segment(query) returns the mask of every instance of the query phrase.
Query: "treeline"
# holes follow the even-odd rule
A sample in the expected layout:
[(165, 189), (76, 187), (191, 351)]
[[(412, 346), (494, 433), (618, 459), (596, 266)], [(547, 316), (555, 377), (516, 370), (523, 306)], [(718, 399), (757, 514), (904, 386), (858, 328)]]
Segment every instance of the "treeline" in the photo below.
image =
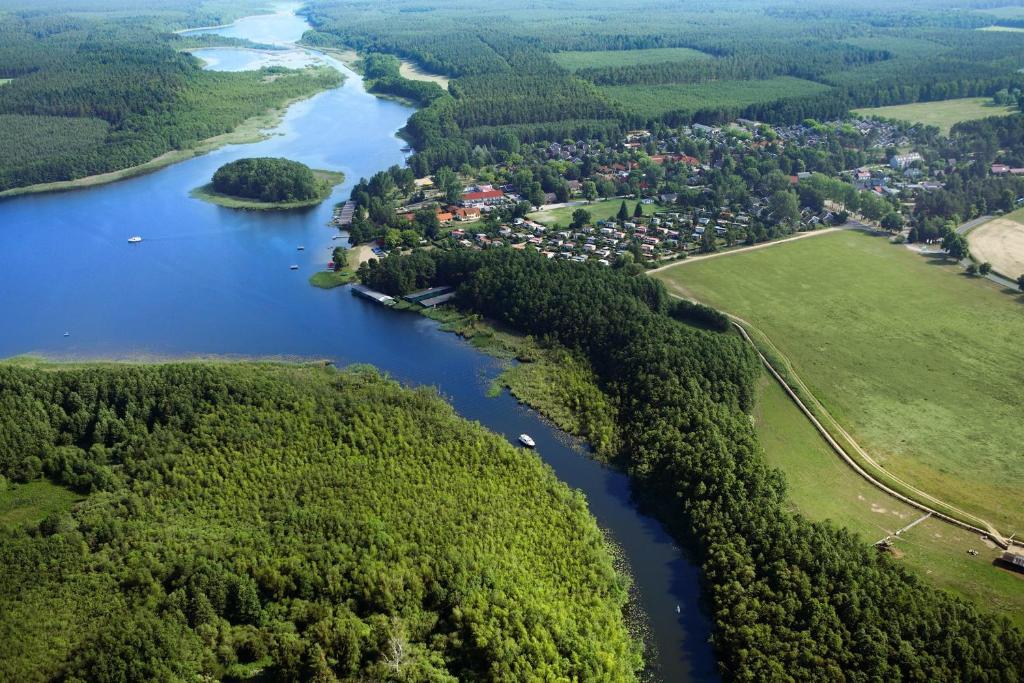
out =
[(364, 74), (368, 80), (367, 85), (370, 92), (393, 95), (411, 100), (422, 106), (427, 106), (437, 99), (446, 95), (446, 91), (437, 83), (407, 79), (400, 75), (400, 60), (392, 55), (381, 53), (371, 53), (362, 59)]
[(684, 327), (668, 317), (669, 300), (659, 284), (612, 269), (550, 261), (539, 254), (503, 249), (484, 251), (429, 252), (436, 264), (432, 284), (458, 285), (458, 304), (537, 338), (546, 337), (580, 353), (589, 360), (603, 388), (619, 406), (620, 462), (680, 539), (696, 545), (714, 621), (714, 645), (726, 680), (961, 680), (1018, 681), (1023, 673), (1024, 636), (1005, 619), (981, 614), (960, 599), (926, 585), (856, 535), (827, 523), (813, 523), (789, 511), (782, 474), (766, 465), (747, 414), (759, 369), (752, 353), (737, 336), (711, 334)]
[(214, 174), (212, 180), (213, 189), (219, 193), (258, 200), (264, 202), (291, 202), (309, 200), (320, 196), (322, 187), (310, 168), (302, 163), (282, 158), (246, 158), (230, 162), (220, 167)]
[(456, 415), (432, 390), (407, 390), (366, 368), (347, 371), (295, 366), (180, 364), (163, 366), (0, 367), (0, 496), (19, 495), (8, 488), (45, 477), (88, 495), (84, 503), (52, 513), (40, 522), (0, 525), (0, 632), (5, 633), (0, 679), (82, 681), (225, 680), (384, 681), (635, 680), (641, 653), (622, 622), (627, 582), (614, 572), (605, 542), (583, 499), (560, 483), (540, 459)]
[[(172, 150), (184, 149), (204, 139), (229, 132), (246, 119), (298, 97), (308, 96), (340, 82), (340, 73), (328, 68), (291, 71), (278, 68), (238, 73), (204, 71), (196, 59), (171, 47), (176, 39), (137, 20), (121, 22), (25, 12), (0, 15), (0, 78), (15, 78), (0, 89), (0, 114), (11, 128), (0, 132), (0, 191), (24, 185), (74, 179), (139, 165)], [(7, 54), (18, 56), (6, 61)]]

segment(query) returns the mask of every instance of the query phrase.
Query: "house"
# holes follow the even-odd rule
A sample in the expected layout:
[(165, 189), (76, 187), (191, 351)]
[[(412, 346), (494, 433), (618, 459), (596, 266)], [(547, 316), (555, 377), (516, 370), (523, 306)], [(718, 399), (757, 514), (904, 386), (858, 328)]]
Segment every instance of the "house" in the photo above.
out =
[(1006, 174), (1010, 172), (1010, 166), (1003, 164), (992, 164), (991, 169), (991, 173), (995, 175), (1002, 175)]
[(448, 223), (454, 220), (454, 215), (449, 212), (443, 212), (438, 209), (437, 215), (438, 221), (443, 224)]
[(895, 155), (888, 161), (891, 168), (902, 171), (914, 163), (923, 161), (923, 157), (918, 152), (911, 152), (911, 153), (900, 155)]
[(452, 212), (457, 219), (461, 221), (469, 221), (478, 220), (481, 216), (481, 210), (476, 207), (457, 207), (452, 210)]
[(504, 199), (505, 195), (503, 191), (495, 189), (481, 190), (464, 193), (462, 197), (462, 202), (465, 207), (472, 204), (493, 205), (499, 203)]

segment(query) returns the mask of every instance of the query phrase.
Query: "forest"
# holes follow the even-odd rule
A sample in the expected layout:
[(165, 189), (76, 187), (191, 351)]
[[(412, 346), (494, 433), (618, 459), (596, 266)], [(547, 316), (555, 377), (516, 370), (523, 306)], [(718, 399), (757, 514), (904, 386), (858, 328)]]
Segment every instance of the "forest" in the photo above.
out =
[(0, 527), (0, 642), (0, 679), (7, 681), (304, 680), (386, 681), (635, 680), (642, 654), (622, 621), (628, 583), (615, 571), (603, 537), (580, 495), (563, 485), (538, 457), (457, 416), (431, 389), (406, 389), (363, 366), (340, 371), (321, 365), (175, 363), (166, 365), (51, 365), (33, 361), (0, 365), (0, 501), (28, 485), (71, 488), (81, 499), (34, 521)]
[(964, 601), (929, 586), (848, 530), (804, 519), (789, 509), (783, 475), (767, 466), (748, 417), (759, 368), (754, 355), (738, 336), (697, 330), (674, 321), (668, 296), (659, 283), (624, 269), (551, 261), (534, 252), (501, 249), (422, 252), (385, 259), (403, 261), (405, 267), (368, 269), (362, 273), (369, 285), (387, 290), (386, 272), (407, 271), (423, 285), (457, 285), (457, 305), (539, 339), (564, 346), (588, 360), (610, 404), (618, 406), (619, 463), (633, 478), (641, 493), (681, 541), (696, 546), (714, 621), (713, 641), (725, 680), (961, 680), (1018, 681), (1024, 673), (1024, 635), (1005, 619), (982, 614)]
[[(853, 6), (833, 0), (815, 2), (732, 0), (711, 6), (688, 1), (661, 8), (633, 0), (622, 2), (574, 0), (536, 3), (525, 9), (494, 2), (456, 2), (439, 5), (431, 0), (399, 0), (384, 7), (351, 0), (315, 0), (304, 10), (315, 29), (305, 37), (324, 45), (387, 53), (413, 60), (431, 70), (451, 76), (450, 97), (439, 97), (412, 117), (406, 129), (418, 153), (409, 161), (419, 177), (444, 166), (457, 168), (470, 159), (476, 145), (491, 145), (507, 132), (524, 141), (593, 137), (656, 123), (720, 122), (740, 115), (773, 123), (797, 123), (809, 117), (828, 120), (844, 116), (851, 108), (994, 94), (1023, 84), (1024, 45), (1017, 34), (977, 30), (995, 22), (983, 0), (965, 3), (941, 0), (899, 5), (873, 0)], [(665, 60), (611, 60), (609, 51), (652, 51), (671, 47)], [(591, 68), (567, 69), (558, 65), (557, 56), (567, 51), (579, 62), (591, 51), (600, 58)], [(695, 61), (690, 50), (711, 57)]]
[(217, 192), (233, 196), (259, 200), (263, 202), (291, 202), (309, 200), (317, 197), (322, 193), (322, 188), (311, 169), (303, 163), (281, 158), (246, 158), (230, 162), (217, 169), (212, 178), (213, 189)]
[(170, 151), (186, 149), (205, 139), (227, 133), (247, 119), (340, 83), (340, 73), (328, 68), (291, 71), (278, 68), (236, 73), (204, 71), (196, 58), (177, 50), (178, 37), (167, 30), (184, 20), (199, 21), (208, 14), (185, 11), (199, 3), (185, 3), (179, 14), (140, 14), (129, 19), (100, 12), (67, 13), (67, 5), (56, 4), (52, 12), (26, 8), (5, 12), (9, 0), (0, 3), (0, 79), (12, 79), (0, 92), (0, 191), (40, 183), (75, 179), (139, 165)]

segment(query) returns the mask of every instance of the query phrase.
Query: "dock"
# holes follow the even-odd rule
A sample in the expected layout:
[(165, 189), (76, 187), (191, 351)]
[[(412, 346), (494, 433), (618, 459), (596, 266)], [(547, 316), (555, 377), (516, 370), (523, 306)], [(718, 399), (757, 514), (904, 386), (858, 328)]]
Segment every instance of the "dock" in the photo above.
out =
[(345, 202), (336, 209), (334, 215), (332, 222), (339, 227), (347, 227), (351, 226), (353, 219), (355, 207), (355, 203), (351, 201)]
[(361, 284), (354, 284), (351, 288), (353, 294), (360, 297), (385, 306), (392, 306), (397, 302), (393, 297), (371, 289)]

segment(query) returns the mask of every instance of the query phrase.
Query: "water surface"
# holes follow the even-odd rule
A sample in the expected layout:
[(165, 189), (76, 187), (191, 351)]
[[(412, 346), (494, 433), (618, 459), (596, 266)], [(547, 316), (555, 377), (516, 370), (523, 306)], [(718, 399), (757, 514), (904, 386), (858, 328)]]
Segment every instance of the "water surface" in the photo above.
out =
[[(337, 232), (327, 227), (334, 203), (346, 198), (357, 180), (405, 160), (396, 134), (413, 110), (366, 94), (361, 78), (335, 60), (316, 55), (347, 74), (343, 86), (292, 106), (272, 137), (256, 144), (233, 146), (142, 176), (89, 190), (14, 198), (0, 203), (0, 358), (30, 353), (58, 357), (95, 358), (185, 357), (198, 355), (332, 359), (339, 364), (371, 363), (406, 383), (436, 386), (460, 413), (513, 440), (524, 431), (536, 438), (539, 454), (568, 485), (583, 491), (599, 524), (610, 532), (627, 556), (658, 652), (653, 661), (666, 681), (706, 680), (715, 678), (707, 618), (698, 610), (698, 574), (657, 521), (639, 513), (631, 500), (628, 478), (580, 455), (578, 444), (506, 395), (485, 399), (487, 388), (501, 365), (421, 316), (391, 312), (353, 297), (347, 288), (323, 291), (307, 285), (309, 275), (326, 265)], [(252, 156), (286, 156), (317, 168), (343, 171), (348, 178), (320, 208), (283, 213), (249, 212), (220, 207), (191, 198), (188, 191), (207, 182), (216, 168), (231, 160)], [(215, 32), (281, 46), (298, 39), (308, 24), (289, 10), (247, 19)], [(206, 51), (214, 68), (248, 68), (268, 53), (220, 49)], [(128, 236), (143, 235), (143, 244), (129, 245)]]

